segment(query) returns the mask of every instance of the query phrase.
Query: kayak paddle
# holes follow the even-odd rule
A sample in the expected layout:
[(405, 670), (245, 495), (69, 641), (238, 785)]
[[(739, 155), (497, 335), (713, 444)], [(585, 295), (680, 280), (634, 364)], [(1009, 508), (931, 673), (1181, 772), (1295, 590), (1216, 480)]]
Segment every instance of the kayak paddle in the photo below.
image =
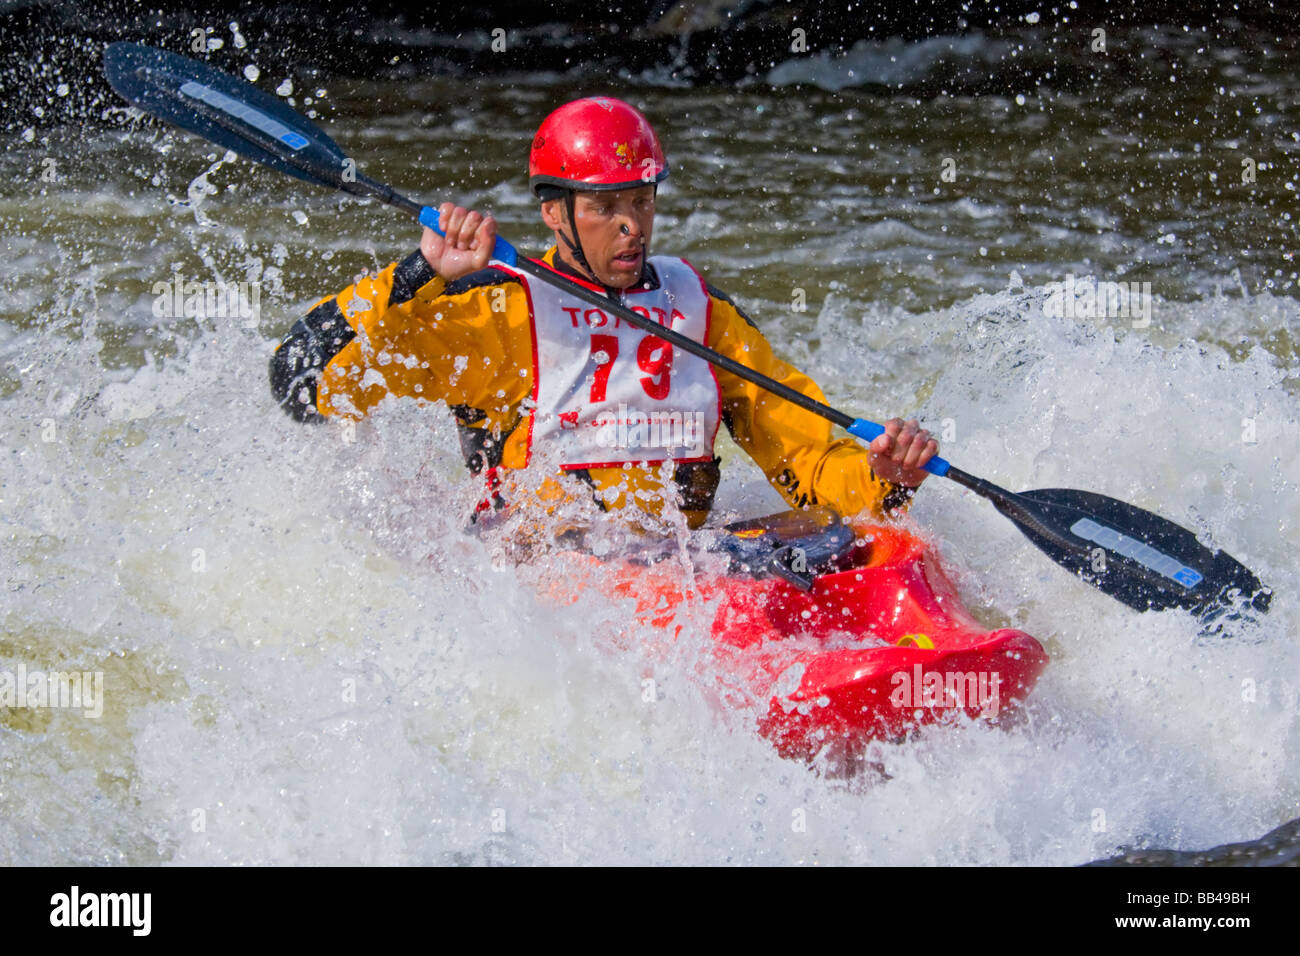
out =
[[(1014, 493), (955, 468), (938, 456), (924, 466), (933, 475), (946, 477), (986, 498), (1048, 556), (1089, 583), (1139, 611), (1180, 607), (1211, 619), (1244, 600), (1260, 612), (1268, 609), (1271, 593), (1252, 572), (1223, 551), (1213, 551), (1199, 543), (1193, 533), (1164, 518), (1109, 497), (1072, 489), (1048, 489)], [(107, 79), (119, 94), (142, 110), (262, 164), (311, 183), (378, 200), (401, 209), (440, 234), (437, 210), (417, 203), (357, 171), (356, 165), (321, 129), (275, 97), (202, 62), (143, 45), (120, 42), (107, 46), (104, 56)], [(868, 443), (885, 431), (882, 425), (847, 415), (751, 369), (529, 259), (520, 257), (510, 242), (497, 237), (492, 258), (608, 312), (693, 355), (828, 420)]]

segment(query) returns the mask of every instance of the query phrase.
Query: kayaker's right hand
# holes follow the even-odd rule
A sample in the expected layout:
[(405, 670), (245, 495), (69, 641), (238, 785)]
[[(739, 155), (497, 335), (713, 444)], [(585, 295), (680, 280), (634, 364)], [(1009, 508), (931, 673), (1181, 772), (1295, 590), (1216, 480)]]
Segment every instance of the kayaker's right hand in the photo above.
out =
[(420, 246), (421, 254), (437, 274), (449, 282), (486, 267), (491, 257), (496, 237), (496, 223), (494, 218), (447, 202), (439, 205), (439, 226), (446, 235), (445, 239), (432, 229), (424, 228)]
[(938, 444), (926, 430), (921, 429), (916, 419), (905, 421), (896, 417), (883, 423), (885, 431), (869, 444), (871, 468), (877, 476), (897, 485), (914, 488), (919, 486), (929, 475), (922, 467), (938, 453)]

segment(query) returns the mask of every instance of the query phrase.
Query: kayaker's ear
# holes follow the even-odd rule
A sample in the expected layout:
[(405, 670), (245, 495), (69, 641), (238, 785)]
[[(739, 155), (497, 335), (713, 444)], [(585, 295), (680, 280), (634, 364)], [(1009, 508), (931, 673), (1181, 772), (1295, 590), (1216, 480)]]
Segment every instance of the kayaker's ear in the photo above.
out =
[(564, 202), (560, 199), (552, 199), (541, 202), (541, 215), (546, 226), (553, 231), (562, 231), (567, 225), (564, 214)]

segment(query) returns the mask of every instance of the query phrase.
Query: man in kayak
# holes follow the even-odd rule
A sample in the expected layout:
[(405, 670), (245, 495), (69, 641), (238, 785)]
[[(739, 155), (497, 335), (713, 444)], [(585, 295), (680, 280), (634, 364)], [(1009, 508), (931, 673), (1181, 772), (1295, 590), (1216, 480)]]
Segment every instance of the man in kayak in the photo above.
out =
[[(575, 495), (591, 496), (606, 511), (631, 507), (656, 516), (673, 502), (697, 528), (711, 509), (720, 474), (712, 444), (721, 422), (793, 508), (827, 505), (848, 516), (866, 509), (879, 518), (907, 505), (939, 446), (915, 420), (892, 419), (867, 449), (851, 438), (832, 439), (829, 422), (672, 346), (613, 315), (502, 265), (488, 266), (497, 230), (493, 218), (446, 202), (438, 209), (444, 238), (426, 227), (418, 251), (318, 303), (289, 333), (270, 362), (272, 390), (284, 409), (300, 420), (362, 416), (388, 395), (446, 402), (456, 416), (467, 466), (489, 484), (482, 510), (535, 497), (550, 504)], [(529, 183), (556, 242), (539, 261), (547, 267), (821, 402), (824, 395), (808, 377), (777, 358), (753, 321), (682, 259), (649, 255), (658, 183), (668, 175), (667, 162), (651, 125), (636, 109), (618, 99), (599, 97), (571, 101), (548, 116), (531, 142)], [(541, 481), (524, 480), (533, 461), (547, 469)]]

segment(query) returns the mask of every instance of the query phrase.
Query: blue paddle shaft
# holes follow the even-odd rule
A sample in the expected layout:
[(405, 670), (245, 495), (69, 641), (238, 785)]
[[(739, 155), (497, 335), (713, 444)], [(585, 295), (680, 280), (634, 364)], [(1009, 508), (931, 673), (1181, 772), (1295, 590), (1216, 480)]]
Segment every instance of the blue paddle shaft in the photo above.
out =
[[(514, 246), (504, 239), (498, 236), (495, 241), (492, 255), (492, 259), (513, 267), (517, 265), (518, 253)], [(437, 209), (427, 206), (422, 208), (418, 218), (421, 225), (429, 228), (445, 238), (445, 233), (439, 226), (439, 213)]]
[[(869, 443), (886, 431), (882, 425), (863, 419), (857, 419), (846, 429), (849, 433)], [(947, 460), (936, 456), (926, 463), (923, 469), (934, 475), (940, 477), (946, 476), (950, 468), (950, 464)]]

